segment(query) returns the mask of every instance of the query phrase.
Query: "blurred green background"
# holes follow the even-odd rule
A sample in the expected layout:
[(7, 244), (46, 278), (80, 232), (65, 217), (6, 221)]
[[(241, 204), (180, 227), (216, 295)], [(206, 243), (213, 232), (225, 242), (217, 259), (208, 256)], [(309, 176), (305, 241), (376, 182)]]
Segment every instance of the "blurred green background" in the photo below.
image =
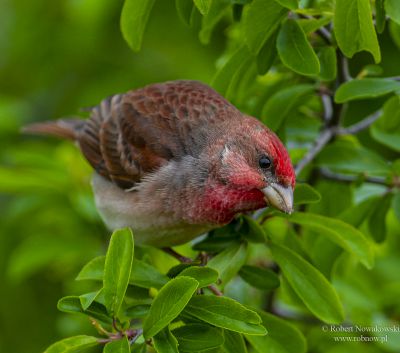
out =
[(123, 1), (71, 0), (1, 0), (0, 6), (0, 235), (0, 352), (40, 352), (57, 339), (76, 332), (84, 332), (90, 327), (85, 318), (80, 328), (80, 318), (70, 317), (57, 311), (56, 304), (61, 295), (75, 291), (73, 279), (83, 264), (96, 255), (104, 253), (109, 234), (103, 226), (94, 207), (90, 186), (90, 169), (73, 144), (48, 138), (20, 136), (19, 128), (26, 123), (51, 119), (80, 113), (79, 108), (95, 105), (106, 96), (142, 86), (149, 83), (175, 79), (200, 79), (207, 82), (215, 72), (215, 61), (223, 48), (222, 38), (215, 38), (210, 46), (202, 46), (197, 39), (197, 35), (179, 22), (173, 1), (157, 1), (147, 27), (142, 50), (136, 54), (131, 51), (121, 35), (119, 22)]
[[(209, 83), (226, 55), (241, 44), (242, 34), (234, 23), (227, 31), (224, 20), (217, 27), (208, 46), (201, 44), (196, 31), (187, 27), (179, 21), (174, 0), (156, 1), (147, 26), (141, 51), (133, 54), (122, 37), (119, 23), (123, 1), (67, 0), (0, 0), (0, 287), (0, 352), (42, 352), (50, 343), (67, 336), (94, 332), (86, 318), (60, 313), (56, 307), (57, 300), (64, 295), (84, 292), (84, 285), (73, 280), (83, 264), (97, 255), (104, 254), (109, 236), (95, 209), (90, 187), (91, 170), (73, 144), (53, 139), (20, 135), (20, 127), (28, 123), (83, 113), (78, 109), (95, 105), (106, 96), (155, 82), (177, 79), (196, 79)], [(350, 184), (324, 180), (312, 171), (306, 169), (301, 179), (315, 186), (322, 195), (321, 203), (308, 206), (306, 210), (352, 223), (357, 215), (360, 219), (356, 225), (370, 240), (382, 235), (387, 241), (373, 246), (377, 254), (376, 267), (370, 272), (345, 257), (339, 248), (324, 237), (309, 231), (303, 232), (301, 246), (293, 240), (292, 246), (311, 261), (335, 286), (344, 304), (348, 320), (353, 323), (390, 325), (400, 321), (400, 216), (395, 214), (395, 206), (390, 199), (395, 193), (400, 201), (399, 191), (360, 180)], [(374, 140), (367, 130), (355, 136), (346, 136), (334, 146), (328, 146), (318, 159), (319, 166), (329, 166), (356, 176), (368, 168), (376, 168), (378, 176), (400, 175), (399, 153)], [(305, 78), (295, 74), (275, 60), (275, 66), (268, 75), (256, 77), (256, 65), (252, 63), (233, 79), (240, 90), (229, 89), (234, 103), (247, 112), (260, 116), (264, 103), (278, 90), (301, 83), (320, 83), (319, 78)], [(279, 132), (286, 140), (294, 161), (298, 161), (314, 140), (321, 125), (322, 108), (318, 94), (304, 98)], [(400, 334), (393, 334), (387, 345), (345, 343), (335, 344), (330, 337), (321, 331), (320, 322), (306, 320), (298, 324), (307, 338), (310, 352), (400, 352)], [(383, 58), (379, 75), (392, 76), (399, 75), (400, 26), (391, 25), (391, 34), (388, 29), (378, 36)], [(344, 117), (344, 125), (355, 123), (383, 105), (386, 97), (351, 102)], [(231, 286), (229, 294), (245, 304), (253, 304), (262, 296), (237, 279)], [(355, 77), (373, 60), (366, 52), (357, 54), (350, 62), (350, 73)], [(298, 299), (287, 285), (277, 294), (292, 304)], [(304, 0), (300, 3), (332, 7), (332, 0)], [(282, 231), (282, 224), (274, 225), (272, 220), (269, 231)], [(370, 211), (367, 221), (361, 217), (363, 208)], [(390, 171), (379, 174), (382, 165)], [(366, 199), (369, 207), (360, 206)], [(230, 3), (247, 3), (239, 0)]]

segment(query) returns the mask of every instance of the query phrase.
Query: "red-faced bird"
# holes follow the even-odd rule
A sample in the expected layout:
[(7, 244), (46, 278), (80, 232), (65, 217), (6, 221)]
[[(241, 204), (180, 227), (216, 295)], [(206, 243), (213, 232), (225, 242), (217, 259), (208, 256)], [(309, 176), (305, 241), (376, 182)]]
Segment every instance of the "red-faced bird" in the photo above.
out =
[(172, 81), (153, 85), (107, 98), (91, 110), (91, 116), (87, 119), (66, 119), (29, 125), (25, 130), (34, 133), (41, 133), (54, 135), (75, 141), (86, 159), (95, 170), (92, 181), (96, 205), (106, 225), (112, 230), (123, 227), (132, 227), (136, 243), (164, 247), (184, 243), (205, 232), (228, 223), (238, 214), (270, 206), (287, 213), (292, 212), (295, 175), (287, 150), (277, 136), (258, 120), (241, 112), (210, 87), (195, 81)]

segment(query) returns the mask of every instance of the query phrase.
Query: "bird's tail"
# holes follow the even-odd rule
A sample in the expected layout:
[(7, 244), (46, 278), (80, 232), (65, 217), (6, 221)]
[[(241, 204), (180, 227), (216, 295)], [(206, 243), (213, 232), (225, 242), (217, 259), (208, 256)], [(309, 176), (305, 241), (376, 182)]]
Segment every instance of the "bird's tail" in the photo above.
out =
[(23, 127), (22, 130), (23, 133), (34, 134), (39, 134), (50, 135), (71, 140), (76, 140), (79, 133), (85, 124), (85, 120), (79, 119), (61, 119), (54, 121), (49, 121), (31, 124)]

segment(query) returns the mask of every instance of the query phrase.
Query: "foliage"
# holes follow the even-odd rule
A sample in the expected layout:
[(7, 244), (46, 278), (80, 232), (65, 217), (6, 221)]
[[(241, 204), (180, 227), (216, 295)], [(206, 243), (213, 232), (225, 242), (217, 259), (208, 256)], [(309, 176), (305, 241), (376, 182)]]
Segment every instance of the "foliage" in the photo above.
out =
[[(335, 332), (335, 323), (351, 327), (390, 327), (399, 323), (400, 267), (400, 85), (398, 60), (400, 52), (400, 2), (393, 0), (178, 0), (174, 1), (126, 0), (124, 4), (114, 2), (40, 1), (29, 4), (19, 1), (3, 3), (0, 22), (9, 41), (0, 36), (0, 46), (5, 54), (0, 60), (0, 136), (0, 179), (1, 205), (0, 270), (2, 283), (0, 351), (36, 352), (56, 341), (45, 352), (167, 352), (254, 353), (349, 352), (397, 352), (400, 344), (399, 332)], [(267, 209), (242, 217), (194, 242), (175, 249), (193, 261), (183, 264), (158, 249), (134, 247), (134, 230), (118, 230), (112, 235), (107, 252), (104, 248), (108, 234), (96, 213), (89, 185), (90, 169), (72, 145), (19, 136), (18, 127), (29, 120), (42, 120), (72, 113), (73, 107), (94, 105), (106, 95), (157, 81), (180, 78), (197, 79), (209, 83), (244, 112), (257, 117), (275, 131), (286, 144), (296, 168), (295, 213), (287, 217)], [(350, 342), (336, 337), (359, 337), (363, 334), (369, 342)], [(55, 311), (56, 298), (63, 296), (57, 303), (62, 316)], [(133, 56), (127, 47), (140, 52)]]

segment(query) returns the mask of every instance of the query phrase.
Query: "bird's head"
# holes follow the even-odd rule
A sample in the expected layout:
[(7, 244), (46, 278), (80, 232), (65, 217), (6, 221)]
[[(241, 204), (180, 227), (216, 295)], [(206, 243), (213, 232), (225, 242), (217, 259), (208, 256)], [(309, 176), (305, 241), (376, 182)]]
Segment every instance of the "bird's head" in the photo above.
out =
[(217, 173), (220, 180), (231, 188), (241, 190), (249, 195), (255, 195), (264, 199), (267, 205), (278, 209), (286, 213), (291, 213), (293, 209), (293, 192), (295, 184), (295, 173), (290, 158), (286, 149), (278, 137), (270, 130), (255, 119), (249, 117), (240, 130), (232, 134), (224, 144), (220, 153)]

